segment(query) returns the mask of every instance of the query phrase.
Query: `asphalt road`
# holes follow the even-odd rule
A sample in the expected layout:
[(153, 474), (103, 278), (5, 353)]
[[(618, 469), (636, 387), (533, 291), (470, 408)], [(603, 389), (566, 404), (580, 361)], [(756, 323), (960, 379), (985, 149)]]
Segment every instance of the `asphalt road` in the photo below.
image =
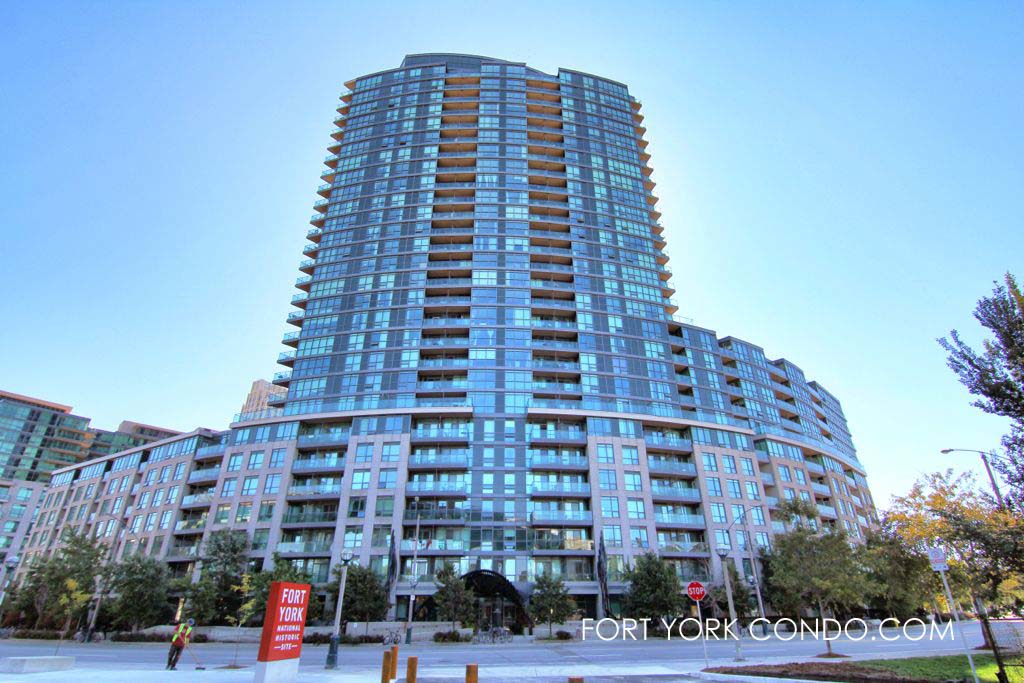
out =
[[(418, 655), (421, 676), (458, 676), (467, 662), (479, 664), (483, 681), (485, 671), (522, 676), (564, 676), (565, 672), (614, 675), (641, 675), (646, 671), (652, 676), (697, 671), (705, 666), (701, 642), (652, 640), (604, 642), (590, 639), (565, 643), (519, 641), (503, 645), (440, 645), (421, 643), (400, 647), (403, 662), (407, 655)], [(155, 643), (64, 643), (59, 653), (76, 656), (76, 668), (93, 670), (59, 680), (101, 679), (101, 671), (163, 671), (168, 646)], [(872, 632), (858, 642), (844, 638), (833, 642), (834, 651), (859, 658), (920, 656), (930, 654), (956, 654), (963, 651), (960, 638), (913, 640), (897, 631), (888, 630), (883, 634)], [(302, 650), (300, 680), (378, 680), (383, 647), (373, 645), (341, 647), (338, 672), (329, 676), (322, 670), (328, 647), (307, 645)], [(742, 655), (750, 662), (798, 659), (824, 652), (825, 644), (808, 637), (802, 640), (756, 642), (747, 637), (742, 640)], [(227, 643), (206, 643), (193, 646), (194, 653), (209, 672), (233, 663), (236, 645)], [(53, 655), (56, 643), (49, 641), (0, 640), (0, 656)], [(256, 644), (237, 645), (238, 663), (245, 665), (249, 673), (223, 671), (224, 680), (250, 678), (256, 654)], [(711, 665), (731, 664), (736, 650), (733, 642), (708, 641), (708, 652)], [(973, 647), (982, 643), (978, 624), (969, 623), (965, 625), (968, 643)], [(186, 652), (179, 665), (179, 671), (195, 671), (194, 663)], [(908, 635), (917, 638), (918, 630)]]

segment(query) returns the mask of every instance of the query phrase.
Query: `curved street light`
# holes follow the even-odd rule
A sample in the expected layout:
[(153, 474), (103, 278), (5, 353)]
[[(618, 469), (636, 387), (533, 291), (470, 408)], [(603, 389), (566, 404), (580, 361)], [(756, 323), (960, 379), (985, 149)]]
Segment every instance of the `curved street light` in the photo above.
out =
[(347, 575), (348, 566), (354, 558), (354, 553), (350, 550), (346, 549), (341, 552), (340, 560), (342, 568), (339, 584), (339, 591), (337, 599), (333, 625), (333, 629), (329, 646), (325, 668), (326, 669), (332, 670), (337, 668), (338, 647), (340, 639), (340, 627), (342, 615)]
[(973, 449), (951, 448), (947, 448), (940, 451), (943, 454), (948, 454), (956, 452), (963, 452), (972, 453), (980, 455), (994, 493), (997, 503), (1000, 508), (1004, 507), (1004, 500), (1002, 496), (996, 479), (992, 471), (990, 464), (990, 459), (1002, 459), (1002, 457), (993, 452), (989, 452)]

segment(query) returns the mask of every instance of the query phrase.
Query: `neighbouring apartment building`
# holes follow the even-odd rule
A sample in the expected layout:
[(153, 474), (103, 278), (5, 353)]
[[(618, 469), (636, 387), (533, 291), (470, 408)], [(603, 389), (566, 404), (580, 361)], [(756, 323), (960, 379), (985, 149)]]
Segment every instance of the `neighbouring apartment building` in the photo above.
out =
[(562, 576), (580, 607), (591, 616), (613, 611), (624, 589), (623, 572), (641, 553), (656, 552), (685, 580), (721, 576), (720, 550), (742, 575), (753, 575), (756, 554), (783, 525), (772, 513), (784, 499), (803, 499), (817, 511), (816, 524), (840, 527), (857, 538), (874, 523), (874, 505), (838, 399), (785, 359), (769, 360), (759, 346), (701, 328), (677, 316), (640, 104), (621, 83), (569, 69), (547, 74), (520, 63), (467, 55), (408, 55), (400, 67), (350, 80), (340, 100), (294, 298), (276, 383), (288, 393), (266, 398), (266, 407), (238, 415), (227, 431), (196, 430), (60, 469), (54, 475), (29, 546), (30, 555), (50, 552), (64, 529), (74, 528), (111, 539), (119, 556), (140, 551), (165, 560), (179, 576), (200, 570), (205, 537), (221, 528), (246, 531), (254, 567), (270, 567), (275, 553), (323, 584), (346, 551), (385, 576), (397, 618), (404, 618), (411, 594), (433, 594), (432, 574), (445, 562), (455, 563), (488, 599), (483, 608), (495, 622), (519, 619), (533, 579), (546, 572)]
[(73, 414), (70, 406), (0, 390), (0, 600), (5, 588), (8, 561), (17, 560), (24, 541), (31, 529), (42, 497), (53, 471), (103, 455), (142, 445), (154, 440), (178, 435), (175, 431), (124, 420), (115, 432), (90, 427), (90, 419)]

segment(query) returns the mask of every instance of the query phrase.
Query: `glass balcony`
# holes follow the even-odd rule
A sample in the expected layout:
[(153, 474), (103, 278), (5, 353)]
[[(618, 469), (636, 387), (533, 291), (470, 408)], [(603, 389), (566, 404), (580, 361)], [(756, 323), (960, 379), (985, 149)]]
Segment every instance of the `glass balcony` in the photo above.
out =
[(195, 453), (196, 457), (203, 457), (210, 456), (222, 453), (226, 450), (226, 444), (212, 444), (197, 449)]
[(673, 435), (666, 435), (655, 433), (648, 433), (644, 435), (645, 443), (649, 446), (670, 448), (687, 451), (692, 451), (693, 447), (691, 439), (684, 438)]
[(832, 492), (829, 486), (827, 485), (815, 482), (811, 482), (811, 487), (814, 492), (823, 496), (827, 497), (832, 495)]
[(288, 486), (288, 496), (294, 496), (325, 495), (340, 495), (341, 491), (341, 484), (299, 484)]
[(198, 481), (213, 480), (218, 478), (220, 472), (220, 468), (218, 465), (217, 467), (213, 467), (194, 470), (189, 474), (188, 481), (190, 483)]
[(533, 523), (561, 523), (565, 522), (574, 523), (582, 523), (591, 524), (593, 519), (591, 510), (536, 510), (531, 513), (530, 518)]
[(278, 543), (276, 548), (277, 552), (284, 554), (326, 554), (331, 552), (331, 543), (324, 541), (283, 541)]
[(430, 509), (413, 510), (407, 509), (404, 511), (403, 518), (405, 522), (414, 522), (418, 519), (421, 521), (464, 521), (466, 518), (466, 511), (459, 509), (434, 508)]
[(695, 554), (705, 554), (709, 552), (708, 545), (703, 542), (668, 542), (666, 543), (659, 543), (659, 550), (666, 552)]
[(822, 517), (836, 518), (837, 516), (836, 510), (833, 506), (822, 504), (817, 504), (817, 508), (819, 513)]
[(585, 551), (592, 552), (594, 549), (594, 543), (593, 539), (549, 537), (535, 538), (530, 548), (535, 551), (550, 551), (554, 550), (579, 551)]
[(821, 465), (815, 462), (809, 460), (804, 462), (807, 470), (818, 474), (825, 474), (825, 468)]
[(345, 459), (334, 457), (332, 458), (304, 458), (294, 460), (292, 464), (292, 471), (332, 470), (340, 470), (345, 468)]
[(699, 501), (701, 497), (699, 489), (688, 487), (654, 483), (652, 481), (651, 490), (653, 496), (661, 498), (674, 498), (686, 500)]
[(696, 475), (696, 467), (694, 463), (666, 459), (648, 458), (648, 467), (651, 472), (691, 475)]
[(559, 430), (548, 429), (544, 430), (532, 430), (528, 432), (528, 440), (535, 441), (549, 440), (558, 441), (576, 441), (587, 440), (586, 432), (582, 430)]
[(586, 482), (556, 481), (535, 481), (530, 484), (529, 489), (531, 495), (557, 495), (561, 494), (570, 495), (589, 495), (591, 490), (590, 484)]
[(199, 494), (193, 494), (182, 496), (181, 503), (182, 506), (197, 505), (207, 505), (213, 501), (213, 493), (201, 493)]
[(168, 553), (168, 557), (198, 557), (200, 545), (195, 543), (194, 545), (180, 546), (172, 546)]
[(704, 516), (697, 514), (673, 513), (655, 512), (655, 519), (656, 523), (669, 524), (677, 524), (704, 527), (706, 523)]
[(414, 539), (403, 539), (400, 543), (400, 550), (412, 552), (415, 548), (418, 552), (433, 551), (455, 551), (460, 552), (468, 549), (468, 545), (463, 539), (423, 539), (418, 542)]
[(767, 486), (772, 486), (776, 485), (776, 481), (773, 474), (769, 473), (761, 472), (760, 476), (762, 483)]
[(199, 519), (195, 519), (179, 520), (175, 525), (175, 531), (200, 531), (204, 529), (206, 525), (206, 518), (201, 518)]
[(528, 463), (531, 468), (558, 469), (563, 468), (584, 469), (588, 467), (588, 461), (586, 457), (582, 455), (542, 454), (531, 455), (528, 456)]
[(350, 436), (350, 431), (346, 430), (340, 430), (336, 431), (315, 433), (299, 434), (297, 440), (298, 446), (338, 444), (347, 442)]
[(470, 465), (470, 455), (468, 451), (463, 452), (430, 454), (428, 453), (410, 455), (408, 466), (422, 468), (468, 468)]
[(336, 522), (338, 514), (336, 511), (290, 511), (285, 513), (282, 519), (282, 523), (289, 524), (304, 524), (331, 523)]
[(467, 488), (465, 481), (448, 481), (416, 480), (409, 480), (406, 486), (406, 493), (451, 493), (464, 494)]

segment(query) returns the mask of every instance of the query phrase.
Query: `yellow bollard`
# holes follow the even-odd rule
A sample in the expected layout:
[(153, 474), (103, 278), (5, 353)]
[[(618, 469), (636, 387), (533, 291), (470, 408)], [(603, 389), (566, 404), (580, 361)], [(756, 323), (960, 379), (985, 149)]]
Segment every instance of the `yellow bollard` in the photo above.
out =
[(391, 657), (390, 676), (390, 680), (397, 680), (397, 674), (399, 654), (399, 647), (396, 645), (391, 647)]
[(569, 677), (568, 679), (568, 683), (584, 683), (584, 678), (582, 677)]
[(416, 683), (418, 664), (418, 657), (414, 656), (410, 656), (407, 660), (407, 668), (406, 683)]
[(478, 683), (478, 664), (467, 664), (466, 666), (465, 683)]
[(383, 654), (383, 659), (381, 671), (381, 683), (390, 683), (391, 657), (391, 651), (385, 650)]

